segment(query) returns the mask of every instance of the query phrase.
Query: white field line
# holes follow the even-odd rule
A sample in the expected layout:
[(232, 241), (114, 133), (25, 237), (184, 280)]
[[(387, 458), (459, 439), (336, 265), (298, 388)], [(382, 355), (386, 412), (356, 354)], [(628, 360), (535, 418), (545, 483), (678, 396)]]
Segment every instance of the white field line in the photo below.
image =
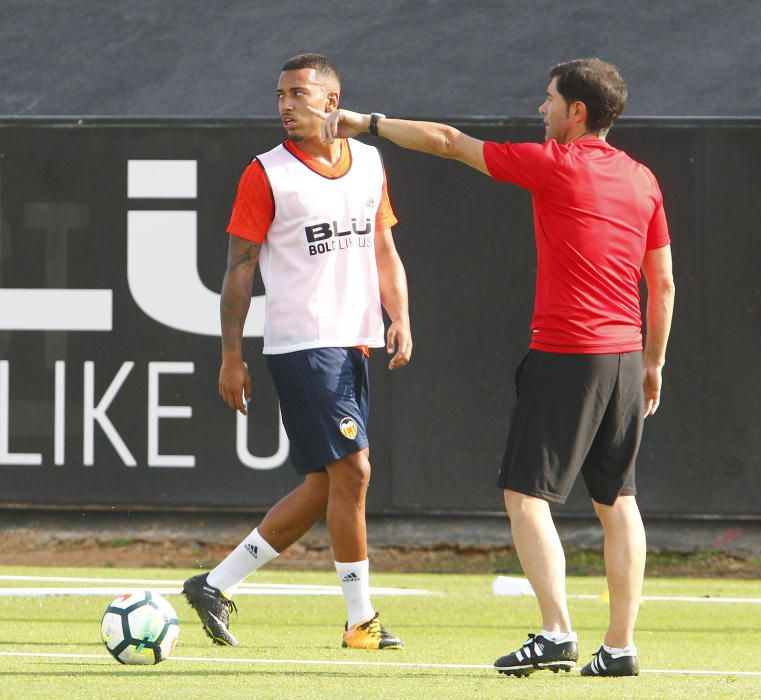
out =
[[(0, 575), (0, 581), (59, 582), (80, 583), (129, 584), (131, 591), (145, 586), (163, 595), (179, 595), (182, 591), (182, 581), (147, 579), (111, 579), (105, 578), (26, 576)], [(300, 584), (283, 584), (243, 583), (235, 591), (235, 595), (290, 595), (337, 596), (342, 594), (340, 586)], [(79, 587), (67, 588), (62, 587), (6, 588), (0, 587), (0, 596), (91, 595), (103, 595), (110, 594), (115, 590), (113, 586), (107, 587), (98, 587), (84, 588)], [(378, 587), (370, 587), (370, 594), (380, 596), (419, 596), (432, 595), (431, 591), (417, 589)], [(112, 594), (118, 595), (126, 591), (124, 586)]]
[[(113, 584), (120, 583), (134, 583), (140, 585), (149, 585), (153, 584), (164, 585), (174, 585), (181, 586), (184, 582), (180, 580), (158, 579), (111, 578), (83, 577), (45, 576), (20, 575), (0, 575), (0, 581), (25, 581), (48, 582), (105, 583)], [(270, 587), (275, 586), (286, 588), (301, 588), (328, 589), (335, 588), (335, 586), (306, 584), (277, 584), (255, 583), (244, 583), (239, 587), (246, 588)]]
[(661, 669), (641, 669), (640, 673), (662, 674), (673, 675), (710, 675), (733, 676), (738, 676), (761, 677), (761, 671), (721, 671), (699, 670), (683, 670)]
[[(0, 581), (59, 582), (70, 582), (114, 584), (131, 584), (134, 590), (147, 586), (176, 586), (180, 588), (150, 588), (166, 595), (180, 594), (183, 581), (160, 579), (146, 579), (38, 576), (24, 575), (0, 575)], [(235, 595), (341, 595), (340, 587), (328, 585), (304, 584), (241, 583), (235, 591)], [(643, 596), (641, 601), (666, 602), (725, 603), (761, 604), (761, 598), (694, 596)], [(110, 593), (113, 588), (58, 588), (54, 589), (30, 588), (4, 588), (0, 585), (0, 596), (21, 595), (34, 595), (36, 591), (42, 591), (36, 595), (46, 595), (45, 589), (59, 591), (48, 595), (96, 595), (101, 591)], [(433, 592), (420, 589), (378, 587), (370, 589), (370, 593), (375, 595), (414, 596), (433, 595)], [(570, 599), (600, 600), (602, 596), (591, 594), (573, 594), (566, 596)], [(12, 594), (5, 591), (17, 591)]]
[[(471, 670), (494, 670), (493, 665), (467, 664), (449, 664), (398, 662), (336, 661), (321, 660), (265, 659), (196, 657), (171, 656), (168, 661), (174, 663), (189, 662), (193, 663), (258, 664), (308, 666), (329, 666), (403, 668), (462, 669)], [(0, 652), (0, 657), (99, 660), (112, 660), (111, 656), (103, 654), (28, 653), (24, 652)], [(680, 675), (709, 675), (761, 677), (761, 671), (697, 670), (674, 670), (643, 669), (641, 673)]]
[[(22, 588), (0, 587), (0, 597), (34, 597), (57, 596), (117, 596), (128, 592), (145, 590), (146, 587), (124, 586), (117, 587), (109, 586), (87, 587), (67, 587), (50, 586), (46, 587), (32, 587)], [(252, 589), (236, 590), (235, 596), (247, 595), (266, 596), (342, 596), (342, 590), (337, 587), (332, 590), (317, 590), (310, 588), (292, 588), (282, 589), (275, 586)], [(371, 595), (382, 596), (411, 596), (428, 595), (428, 592), (413, 592), (403, 589), (376, 589), (370, 588)], [(147, 588), (153, 592), (166, 596), (181, 595), (182, 587), (167, 587), (149, 586)]]
[[(0, 597), (36, 597), (59, 596), (118, 596), (128, 592), (138, 592), (147, 589), (164, 596), (173, 596), (182, 594), (182, 588), (178, 587), (167, 588), (154, 586), (144, 587), (125, 586), (117, 587), (110, 586), (88, 587), (63, 587), (52, 586), (48, 587), (8, 588), (0, 587)], [(286, 589), (268, 588), (262, 589), (237, 591), (235, 595), (293, 595), (316, 596), (334, 596), (341, 595), (341, 591), (317, 591), (309, 589)]]
[[(157, 579), (106, 578), (84, 577), (68, 577), (17, 575), (0, 575), (0, 581), (21, 581), (54, 582), (105, 583), (109, 584), (124, 583), (132, 583), (140, 586), (147, 585), (171, 585), (182, 586), (183, 581), (179, 580)], [(278, 584), (256, 583), (241, 583), (238, 590), (242, 589), (273, 588), (273, 587), (286, 589), (291, 588), (297, 589), (334, 590), (338, 586), (328, 585), (304, 584)], [(382, 589), (375, 590), (402, 590), (415, 591), (419, 594), (430, 593), (426, 591), (411, 589)]]
[[(642, 596), (641, 601), (665, 602), (715, 603), (736, 603), (761, 604), (761, 598), (715, 597), (661, 596)], [(601, 595), (578, 594), (576, 595), (568, 595), (568, 599), (576, 599), (601, 600)]]

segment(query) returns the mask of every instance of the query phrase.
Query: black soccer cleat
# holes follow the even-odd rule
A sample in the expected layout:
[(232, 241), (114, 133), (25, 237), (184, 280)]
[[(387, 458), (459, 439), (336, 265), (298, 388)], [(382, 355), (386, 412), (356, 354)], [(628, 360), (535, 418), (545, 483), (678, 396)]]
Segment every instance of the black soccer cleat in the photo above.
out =
[(494, 665), (497, 671), (506, 675), (521, 676), (526, 676), (538, 670), (549, 670), (556, 673), (562, 670), (568, 672), (575, 667), (578, 657), (578, 643), (573, 641), (556, 644), (541, 635), (529, 634), (527, 640), (521, 648), (517, 651), (499, 658)]
[(207, 574), (202, 574), (190, 578), (183, 583), (183, 593), (190, 604), (198, 615), (206, 633), (214, 643), (223, 646), (238, 646), (240, 642), (228, 631), (230, 610), (234, 610), (237, 614), (237, 608), (234, 602), (218, 589), (207, 584)]
[(580, 674), (584, 676), (619, 677), (628, 676), (639, 676), (639, 667), (638, 660), (636, 655), (613, 655), (609, 653), (601, 646), (593, 655), (592, 661), (581, 669)]

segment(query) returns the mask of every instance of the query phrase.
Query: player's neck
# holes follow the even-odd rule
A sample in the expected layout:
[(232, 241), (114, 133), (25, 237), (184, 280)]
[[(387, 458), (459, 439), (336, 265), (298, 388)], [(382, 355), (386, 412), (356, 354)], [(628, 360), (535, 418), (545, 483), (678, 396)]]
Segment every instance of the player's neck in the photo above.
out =
[(298, 142), (291, 141), (297, 149), (327, 165), (333, 165), (340, 159), (341, 153), (341, 141), (337, 140), (332, 143), (328, 144), (322, 142), (319, 135), (317, 136), (299, 140)]

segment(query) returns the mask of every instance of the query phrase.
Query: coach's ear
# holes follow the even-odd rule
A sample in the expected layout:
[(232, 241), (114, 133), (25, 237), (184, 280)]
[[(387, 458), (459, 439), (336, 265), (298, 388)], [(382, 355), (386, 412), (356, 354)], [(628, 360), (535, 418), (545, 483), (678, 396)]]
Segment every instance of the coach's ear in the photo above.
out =
[(577, 101), (571, 103), (568, 109), (568, 114), (571, 121), (577, 124), (586, 124), (587, 114), (587, 105), (582, 101), (577, 100)]

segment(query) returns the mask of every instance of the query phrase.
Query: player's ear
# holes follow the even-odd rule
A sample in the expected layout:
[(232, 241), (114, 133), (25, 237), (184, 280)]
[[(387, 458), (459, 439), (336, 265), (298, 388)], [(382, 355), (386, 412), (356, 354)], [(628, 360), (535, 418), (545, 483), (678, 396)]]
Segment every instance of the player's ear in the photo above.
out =
[(339, 97), (339, 92), (336, 90), (328, 90), (326, 97), (326, 102), (325, 111), (329, 113), (338, 109)]

